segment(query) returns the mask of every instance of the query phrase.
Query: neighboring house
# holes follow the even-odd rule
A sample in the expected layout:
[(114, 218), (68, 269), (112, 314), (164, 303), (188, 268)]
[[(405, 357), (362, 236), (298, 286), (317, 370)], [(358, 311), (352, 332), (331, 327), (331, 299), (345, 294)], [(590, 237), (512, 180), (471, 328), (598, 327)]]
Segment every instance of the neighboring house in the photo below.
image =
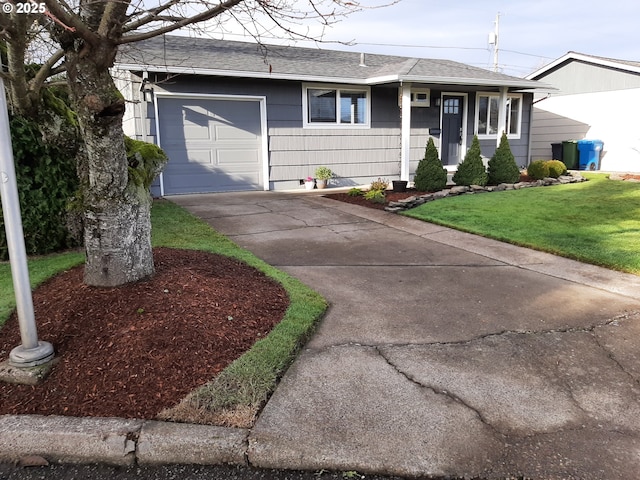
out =
[(265, 189), (299, 189), (301, 182), (319, 166), (329, 166), (337, 176), (334, 185), (364, 185), (377, 178), (411, 180), (416, 167), (423, 155), (429, 136), (434, 137), (444, 165), (452, 172), (463, 157), (475, 133), (480, 137), (483, 155), (490, 157), (496, 149), (499, 131), (507, 131), (512, 150), (520, 166), (528, 164), (530, 119), (533, 91), (540, 86), (539, 82), (508, 76), (450, 61), (277, 46), (263, 46), (243, 42), (164, 36), (137, 43), (122, 50), (114, 71), (118, 84), (127, 99), (133, 101), (124, 121), (125, 134), (158, 143), (171, 158), (154, 193), (167, 194)]
[(532, 126), (532, 159), (552, 159), (552, 144), (568, 140), (600, 140), (604, 142), (600, 170), (640, 172), (640, 61), (624, 61), (569, 52), (562, 57), (528, 76), (528, 79), (543, 81), (558, 90), (535, 100)]

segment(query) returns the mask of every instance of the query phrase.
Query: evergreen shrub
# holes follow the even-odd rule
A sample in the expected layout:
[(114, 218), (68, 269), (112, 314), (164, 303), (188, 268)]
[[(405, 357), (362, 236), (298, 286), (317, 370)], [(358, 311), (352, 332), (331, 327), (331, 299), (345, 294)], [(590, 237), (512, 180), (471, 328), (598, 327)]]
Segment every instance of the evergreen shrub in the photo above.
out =
[(433, 192), (445, 189), (447, 181), (447, 170), (443, 168), (436, 148), (432, 138), (430, 137), (427, 144), (425, 152), (425, 156), (419, 163), (415, 172), (414, 181), (415, 187), (418, 191)]
[(485, 186), (488, 180), (488, 176), (484, 165), (482, 159), (481, 151), (478, 137), (474, 135), (471, 147), (467, 152), (462, 162), (458, 165), (456, 173), (453, 176), (453, 181), (456, 185), (467, 186), (474, 185)]
[(488, 163), (488, 184), (497, 185), (503, 183), (518, 183), (520, 176), (520, 170), (515, 162), (515, 158), (511, 151), (507, 137), (503, 132), (500, 143), (494, 154)]

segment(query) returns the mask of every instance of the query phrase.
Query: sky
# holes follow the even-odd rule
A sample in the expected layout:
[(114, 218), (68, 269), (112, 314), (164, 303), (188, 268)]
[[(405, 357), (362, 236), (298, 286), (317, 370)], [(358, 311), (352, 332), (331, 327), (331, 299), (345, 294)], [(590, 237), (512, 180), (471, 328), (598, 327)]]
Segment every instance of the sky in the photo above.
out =
[[(398, 55), (407, 57), (440, 58), (458, 61), (483, 68), (494, 69), (493, 47), (489, 43), (489, 33), (494, 31), (496, 17), (499, 13), (498, 54), (498, 71), (510, 75), (523, 77), (571, 51), (585, 54), (640, 62), (640, 2), (632, 0), (483, 0), (400, 0), (397, 4), (353, 13), (324, 31), (324, 43), (296, 42), (298, 46)], [(266, 43), (293, 44), (291, 40), (279, 40), (265, 35), (262, 41)], [(380, 5), (385, 0), (361, 0), (362, 5)], [(231, 40), (251, 40), (238, 34), (224, 36)], [(311, 25), (311, 32), (319, 31), (316, 26)], [(344, 42), (353, 42), (354, 46), (345, 46)]]

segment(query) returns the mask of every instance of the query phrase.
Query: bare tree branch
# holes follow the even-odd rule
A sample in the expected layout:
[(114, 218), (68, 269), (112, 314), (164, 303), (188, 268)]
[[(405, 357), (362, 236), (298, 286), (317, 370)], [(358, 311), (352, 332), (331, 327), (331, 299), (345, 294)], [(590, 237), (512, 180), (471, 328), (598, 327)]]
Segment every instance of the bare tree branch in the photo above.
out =
[(245, 0), (227, 0), (214, 7), (191, 17), (184, 18), (183, 20), (161, 28), (140, 34), (123, 36), (121, 40), (117, 43), (122, 44), (135, 42), (143, 40), (174, 31), (192, 24), (205, 21), (215, 17), (229, 10), (233, 7), (243, 2)]
[(99, 40), (98, 35), (89, 28), (78, 15), (74, 13), (68, 5), (62, 0), (43, 0), (46, 6), (50, 15), (55, 19), (56, 19), (69, 29), (73, 29), (75, 34), (92, 44), (96, 44)]
[[(180, 2), (182, 0), (171, 0), (165, 4), (155, 8), (143, 11), (137, 12), (129, 16), (129, 18), (123, 30), (124, 33), (136, 30), (143, 26), (158, 20), (160, 18), (159, 14), (171, 8)], [(146, 15), (134, 22), (130, 20), (140, 15)]]

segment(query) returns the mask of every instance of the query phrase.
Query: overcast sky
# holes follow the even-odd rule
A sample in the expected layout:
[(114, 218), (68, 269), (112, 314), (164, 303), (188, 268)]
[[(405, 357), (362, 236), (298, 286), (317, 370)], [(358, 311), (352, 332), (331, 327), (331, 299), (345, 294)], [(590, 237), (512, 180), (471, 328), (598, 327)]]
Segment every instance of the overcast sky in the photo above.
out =
[[(381, 53), (428, 58), (444, 58), (486, 68), (493, 68), (493, 51), (488, 42), (489, 32), (493, 32), (496, 15), (500, 11), (499, 34), (499, 67), (503, 73), (518, 76), (524, 76), (571, 51), (587, 54), (640, 62), (640, 2), (635, 0), (402, 0), (397, 4), (382, 8), (363, 11), (352, 14), (325, 32), (325, 41), (354, 41), (357, 45), (351, 47), (330, 43), (321, 44), (319, 48), (347, 50), (369, 53)], [(363, 0), (361, 4), (381, 4), (384, 0)], [(313, 46), (299, 41), (298, 46)], [(279, 42), (265, 38), (265, 42)], [(236, 36), (228, 39), (243, 40)]]

